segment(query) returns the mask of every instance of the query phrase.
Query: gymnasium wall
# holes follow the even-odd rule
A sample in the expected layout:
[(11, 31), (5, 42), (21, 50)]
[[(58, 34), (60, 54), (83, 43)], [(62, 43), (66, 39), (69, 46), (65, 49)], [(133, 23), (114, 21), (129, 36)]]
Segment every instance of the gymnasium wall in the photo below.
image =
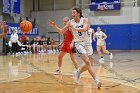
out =
[[(96, 12), (89, 12), (86, 10), (84, 10), (84, 15), (88, 17), (90, 21), (91, 27), (95, 29), (96, 31), (97, 26), (101, 26), (101, 28), (106, 30), (106, 33), (108, 37), (106, 41), (107, 43), (107, 48), (113, 50), (139, 50), (140, 48), (140, 16), (140, 9), (139, 7), (123, 7), (122, 6), (121, 11), (114, 11), (116, 12), (111, 11), (107, 12), (108, 11), (102, 12), (104, 11)], [(93, 45), (94, 49), (96, 47), (94, 43)], [(91, 16), (88, 16), (89, 15)]]
[[(106, 29), (106, 30), (105, 34), (106, 33), (108, 37), (106, 41), (107, 48), (113, 50), (139, 50), (140, 48), (140, 24), (111, 24), (110, 25), (91, 25), (91, 27), (95, 29), (98, 27), (96, 26), (100, 26), (102, 29)], [(93, 42), (93, 46), (95, 49), (96, 45), (95, 47), (95, 42)]]
[[(53, 38), (56, 40), (58, 40), (58, 36), (55, 34), (50, 34), (47, 32), (55, 32), (52, 28), (47, 26), (47, 20), (49, 19), (56, 20), (56, 23), (61, 27), (63, 26), (62, 21), (63, 17), (68, 16), (70, 17), (70, 8), (76, 4), (81, 3), (82, 5), (84, 16), (88, 17), (90, 22), (90, 23), (95, 30), (98, 25), (99, 25), (104, 29), (106, 29), (106, 33), (108, 36), (107, 41), (106, 39), (107, 45), (107, 46), (109, 49), (118, 50), (135, 50), (140, 49), (140, 45), (139, 40), (140, 42), (140, 32), (139, 28), (140, 24), (139, 20), (140, 21), (139, 17), (140, 11), (139, 7), (134, 7), (133, 8), (133, 4), (129, 4), (129, 3), (124, 4), (122, 3), (121, 6), (122, 6), (120, 11), (108, 11), (92, 12), (88, 10), (87, 11), (88, 5), (90, 0), (76, 0), (76, 2), (73, 1), (75, 0), (60, 0), (62, 1), (56, 0), (39, 0), (30, 0), (31, 1), (26, 0), (22, 0), (23, 6), (23, 14), (30, 17), (38, 19), (36, 21), (36, 22), (40, 32), (38, 33), (41, 35)], [(121, 0), (121, 2), (127, 2), (132, 1), (130, 0)], [(138, 1), (138, 6), (140, 5), (140, 0), (136, 0)], [(62, 2), (66, 4), (63, 5), (61, 4)], [(35, 1), (34, 4), (34, 8), (33, 5), (33, 1)], [(63, 39), (62, 35), (61, 37), (61, 41)], [(95, 44), (93, 44), (93, 45), (95, 49)]]
[[(96, 27), (101, 25), (102, 29), (106, 29), (106, 33), (108, 37), (106, 41), (107, 41), (107, 46), (109, 49), (118, 50), (140, 50), (140, 17), (139, 19), (140, 13), (140, 7), (133, 7), (128, 5), (124, 6), (126, 7), (121, 7), (121, 10), (117, 11), (102, 11), (94, 12), (89, 10), (87, 6), (89, 5), (83, 5), (82, 7), (84, 16), (88, 17), (91, 25), (94, 29), (98, 28)], [(64, 1), (66, 0), (60, 0), (67, 3), (64, 4), (66, 5), (62, 5), (58, 0), (41, 0), (38, 2), (39, 0), (21, 0), (21, 14), (32, 18), (36, 18), (37, 27), (39, 28), (39, 33), (41, 36), (44, 35), (48, 37), (48, 36), (55, 39), (56, 41), (58, 38), (59, 37), (55, 34), (56, 35), (49, 34), (49, 32), (55, 32), (51, 27), (47, 26), (47, 19), (56, 20), (57, 25), (61, 27), (63, 26), (62, 21), (65, 16), (69, 16), (69, 18), (71, 14), (70, 10), (72, 7), (73, 6), (77, 4), (78, 0), (75, 1), (77, 2), (73, 2), (76, 0), (68, 0), (68, 2)], [(89, 4), (89, 0), (82, 0), (81, 4)], [(140, 5), (140, 0), (138, 0), (138, 6)], [(63, 39), (62, 35), (61, 37), (61, 41)], [(33, 5), (33, 1), (35, 1), (34, 3), (34, 7)], [(5, 19), (8, 19), (8, 17), (5, 17)], [(127, 0), (123, 0), (121, 1), (125, 1)], [(0, 10), (1, 12), (1, 8)]]
[(53, 12), (55, 11), (46, 11), (34, 12), (33, 11), (32, 16), (37, 19), (36, 21), (38, 29), (39, 27), (39, 32), (40, 36), (44, 36), (52, 38), (57, 41), (60, 41), (60, 43), (63, 39), (63, 37), (57, 33), (53, 33), (55, 32), (56, 32), (56, 31), (47, 25), (48, 19), (55, 21), (56, 19), (56, 24), (57, 22), (58, 26), (63, 27), (63, 18), (70, 15), (70, 11), (66, 10), (56, 10), (58, 11)]
[[(108, 49), (115, 50), (139, 50), (140, 48), (140, 19), (139, 17), (140, 15), (138, 11), (140, 10), (139, 7), (122, 7), (120, 11), (108, 11), (102, 12), (104, 11), (96, 12), (92, 12), (87, 9), (84, 9), (83, 12), (84, 16), (88, 17), (92, 28), (94, 28), (96, 31), (97, 26), (101, 26), (102, 29), (106, 29), (106, 33), (108, 37), (106, 41), (107, 41), (107, 45)], [(44, 34), (48, 35), (47, 32), (52, 32), (54, 31), (51, 27), (47, 26), (47, 21), (48, 19), (55, 20), (58, 25), (58, 26), (62, 27), (62, 21), (63, 17), (68, 16), (70, 17), (71, 13), (70, 10), (57, 10), (53, 11), (47, 11), (33, 12), (31, 16), (37, 19), (37, 23), (39, 23), (39, 25), (40, 35), (44, 35)], [(96, 47), (93, 44), (94, 48)], [(62, 36), (61, 39), (63, 39)]]

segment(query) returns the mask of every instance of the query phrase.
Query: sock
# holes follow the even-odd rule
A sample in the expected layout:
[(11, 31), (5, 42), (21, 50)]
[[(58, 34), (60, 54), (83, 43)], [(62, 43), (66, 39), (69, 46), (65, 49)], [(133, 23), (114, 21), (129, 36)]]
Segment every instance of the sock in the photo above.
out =
[(76, 71), (79, 73), (77, 74), (80, 74), (80, 69), (78, 67)]
[(81, 69), (77, 68), (76, 71), (79, 71)]
[(101, 81), (97, 78), (95, 78), (96, 83), (97, 82), (99, 82)]

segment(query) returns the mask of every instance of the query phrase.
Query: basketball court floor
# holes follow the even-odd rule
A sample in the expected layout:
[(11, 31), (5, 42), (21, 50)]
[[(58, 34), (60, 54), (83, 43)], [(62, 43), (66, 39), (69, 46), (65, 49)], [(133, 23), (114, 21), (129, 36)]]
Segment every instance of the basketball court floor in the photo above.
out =
[[(95, 82), (91, 77), (88, 72), (84, 72), (81, 76), (80, 83), (75, 85), (74, 81), (73, 76), (74, 67), (70, 59), (68, 54), (64, 57), (63, 61), (62, 70), (62, 75), (54, 75), (53, 73), (57, 67), (57, 55), (59, 54), (32, 54), (15, 56), (11, 55), (7, 56), (0, 56), (0, 93), (140, 93), (140, 51), (132, 52), (127, 52), (123, 51), (119, 52), (113, 51), (114, 56), (113, 60), (109, 60), (108, 56), (105, 56), (105, 60), (104, 64), (99, 64), (98, 61), (98, 57), (96, 52), (94, 55), (94, 65), (93, 67), (96, 72), (97, 76), (99, 77), (103, 84), (100, 90), (98, 90), (95, 84)], [(77, 57), (79, 65), (79, 66), (83, 64), (79, 58)]]

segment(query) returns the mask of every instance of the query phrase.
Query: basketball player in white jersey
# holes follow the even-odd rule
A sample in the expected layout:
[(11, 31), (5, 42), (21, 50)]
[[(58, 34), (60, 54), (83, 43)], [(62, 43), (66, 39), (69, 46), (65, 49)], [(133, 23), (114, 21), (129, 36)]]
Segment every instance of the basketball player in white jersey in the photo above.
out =
[(105, 33), (101, 31), (101, 28), (99, 27), (97, 27), (97, 31), (94, 35), (94, 41), (96, 36), (97, 40), (97, 51), (100, 58), (99, 61), (100, 63), (104, 63), (104, 60), (101, 50), (106, 54), (110, 56), (110, 59), (114, 58), (113, 57), (112, 53), (111, 53), (107, 50), (106, 49), (106, 44), (105, 40), (107, 37)]
[(88, 71), (93, 78), (96, 82), (98, 89), (100, 89), (102, 83), (98, 80), (93, 69), (91, 65), (91, 62), (88, 56), (88, 55), (92, 53), (92, 52), (88, 50), (92, 49), (88, 47), (91, 47), (91, 43), (86, 41), (90, 40), (89, 39), (89, 37), (87, 33), (88, 27), (89, 24), (87, 19), (82, 17), (82, 10), (78, 8), (73, 8), (72, 11), (72, 15), (73, 19), (69, 22), (61, 29), (53, 22), (51, 21), (48, 22), (49, 26), (51, 26), (58, 31), (64, 31), (68, 29), (71, 29), (72, 33), (73, 33), (75, 46), (77, 50), (77, 52), (80, 56), (80, 57), (83, 61), (85, 63), (78, 71), (74, 71), (74, 78), (76, 83), (79, 83), (80, 74), (85, 71), (88, 70)]
[(91, 48), (90, 51), (92, 51), (92, 54), (87, 56), (89, 57), (90, 59), (92, 67), (93, 65), (93, 50), (92, 45), (92, 41), (94, 38), (93, 39), (94, 35), (94, 29), (90, 28), (90, 24), (89, 24), (87, 33), (89, 37), (89, 41), (91, 45), (92, 50)]

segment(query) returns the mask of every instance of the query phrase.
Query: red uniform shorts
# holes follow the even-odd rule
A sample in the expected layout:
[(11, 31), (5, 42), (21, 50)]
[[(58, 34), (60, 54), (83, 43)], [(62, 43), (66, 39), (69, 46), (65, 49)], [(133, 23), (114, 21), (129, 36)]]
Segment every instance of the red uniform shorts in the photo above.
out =
[(60, 51), (67, 52), (67, 53), (71, 53), (72, 52), (70, 46), (70, 44), (65, 44), (61, 47)]

